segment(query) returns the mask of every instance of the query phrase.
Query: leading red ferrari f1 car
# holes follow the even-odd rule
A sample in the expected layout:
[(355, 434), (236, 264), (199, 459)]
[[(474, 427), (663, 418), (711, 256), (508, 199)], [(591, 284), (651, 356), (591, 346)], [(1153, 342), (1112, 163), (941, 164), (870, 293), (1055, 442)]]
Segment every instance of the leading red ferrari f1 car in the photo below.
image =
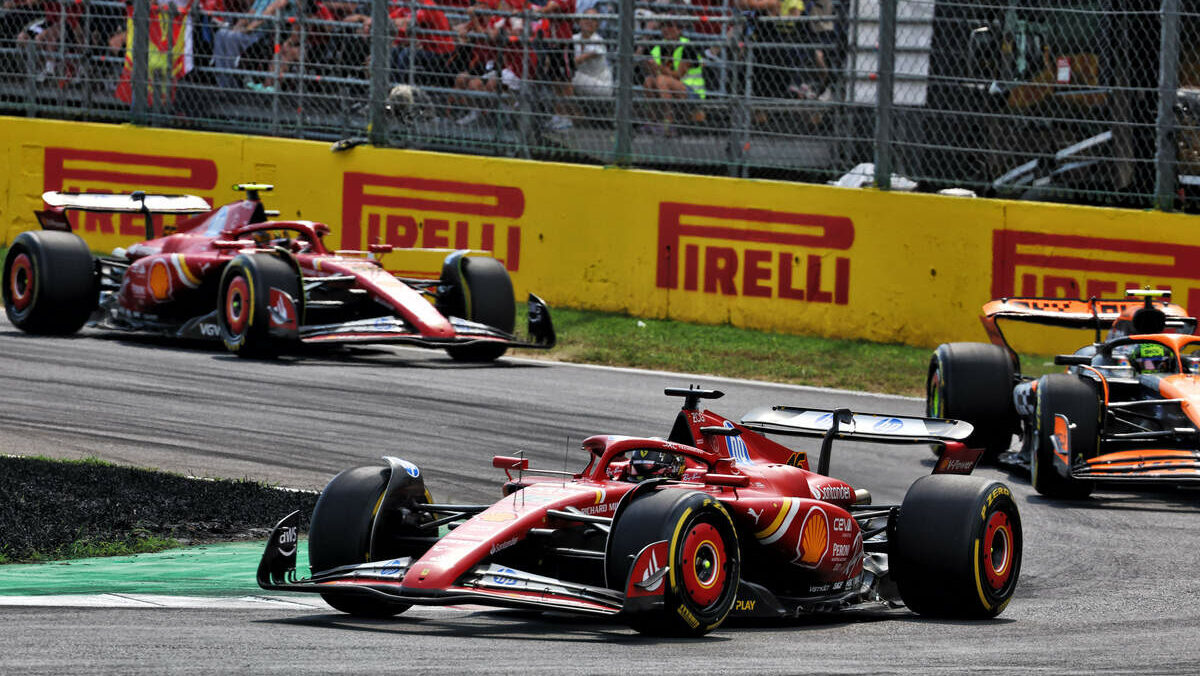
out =
[[(1135, 300), (1016, 298), (995, 300), (985, 306), (984, 323), (995, 344), (955, 343), (940, 345), (931, 360), (927, 385), (927, 414), (959, 418), (974, 424), (975, 431), (967, 443), (985, 449), (997, 460), (1029, 468), (1034, 489), (1047, 497), (1082, 498), (1091, 493), (1097, 482), (1200, 482), (1200, 337), (1193, 335), (1197, 320), (1169, 301), (1170, 291), (1129, 290)], [(1033, 378), (1020, 375), (1020, 361), (999, 330), (998, 319), (1094, 330), (1095, 340), (1072, 354), (1055, 356), (1055, 364), (1068, 366), (1068, 372)], [(1015, 432), (1022, 445), (1017, 453), (1005, 453)], [(1102, 342), (1100, 333), (1107, 328), (1109, 333)]]
[[(332, 607), (354, 615), (386, 617), (415, 605), (480, 604), (616, 616), (644, 633), (697, 636), (717, 628), (729, 616), (777, 618), (868, 605), (896, 607), (902, 604), (921, 614), (965, 618), (992, 618), (1007, 606), (1016, 586), (1022, 558), (1021, 519), (1009, 489), (1003, 483), (967, 476), (979, 455), (959, 443), (972, 429), (963, 422), (777, 406), (755, 410), (736, 423), (708, 410), (698, 410), (699, 400), (723, 396), (718, 391), (672, 388), (666, 394), (685, 398), (668, 439), (601, 435), (583, 440), (588, 465), (578, 473), (533, 469), (524, 458), (497, 456), (492, 463), (508, 475), (503, 498), (490, 506), (434, 503), (417, 465), (389, 456), (385, 467), (360, 467), (339, 473), (325, 488), (312, 515), (308, 546), (311, 578), (296, 579), (298, 511), (284, 518), (272, 532), (258, 570), (258, 584), (265, 589), (320, 593)], [(871, 495), (827, 474), (833, 441), (846, 438), (891, 442), (937, 442), (947, 447), (933, 473), (914, 482), (900, 505), (871, 505)], [(808, 456), (767, 439), (762, 433), (823, 437), (817, 471), (810, 469)]]
[[(308, 221), (270, 221), (258, 194), (270, 185), (238, 185), (247, 198), (213, 210), (202, 198), (187, 195), (46, 193), (42, 196), (51, 209), (36, 213), (44, 229), (18, 234), (4, 260), (2, 292), (8, 317), (20, 330), (37, 334), (72, 334), (88, 322), (101, 328), (150, 332), (183, 338), (218, 339), (238, 355), (259, 356), (281, 352), (301, 343), (402, 343), (446, 350), (455, 360), (492, 361), (511, 347), (549, 348), (556, 340), (546, 304), (531, 293), (528, 300), (529, 341), (514, 336), (515, 308), (513, 286), (505, 268), (493, 258), (470, 256), (468, 251), (448, 252), (438, 280), (403, 278), (387, 273), (373, 255), (392, 251), (391, 245), (371, 244), (368, 251), (329, 251), (322, 240), (331, 230), (323, 223)], [(71, 232), (69, 211), (139, 214), (145, 218), (146, 240), (103, 257), (93, 257), (83, 239)], [(155, 238), (154, 215), (197, 214), (176, 224), (174, 233)]]

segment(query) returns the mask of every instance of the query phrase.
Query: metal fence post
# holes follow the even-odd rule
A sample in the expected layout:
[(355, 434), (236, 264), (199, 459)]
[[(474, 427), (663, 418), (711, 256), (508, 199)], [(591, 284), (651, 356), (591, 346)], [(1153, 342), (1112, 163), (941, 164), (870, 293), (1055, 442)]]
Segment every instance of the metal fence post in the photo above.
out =
[(149, 37), (149, 14), (150, 0), (134, 0), (133, 25), (134, 32), (132, 44), (131, 101), (131, 119), (134, 124), (143, 125), (147, 123), (148, 59)]
[(385, 114), (385, 101), (388, 91), (388, 56), (390, 19), (388, 11), (388, 0), (371, 0), (370, 58), (371, 62), (370, 73), (368, 119), (368, 138), (373, 145), (386, 145), (387, 133)]
[(874, 178), (876, 187), (882, 190), (890, 190), (893, 161), (892, 154), (892, 122), (894, 87), (896, 23), (896, 0), (880, 0), (880, 9), (878, 43), (876, 113)]
[(616, 139), (615, 143), (614, 164), (627, 168), (631, 164), (633, 125), (632, 95), (633, 91), (635, 12), (634, 0), (620, 0), (619, 13), (618, 69), (619, 79), (617, 84), (615, 116)]
[(1164, 211), (1173, 209), (1175, 201), (1177, 157), (1175, 107), (1178, 91), (1178, 66), (1180, 47), (1180, 33), (1179, 0), (1161, 0), (1161, 33), (1155, 165), (1156, 180), (1155, 187), (1155, 207)]

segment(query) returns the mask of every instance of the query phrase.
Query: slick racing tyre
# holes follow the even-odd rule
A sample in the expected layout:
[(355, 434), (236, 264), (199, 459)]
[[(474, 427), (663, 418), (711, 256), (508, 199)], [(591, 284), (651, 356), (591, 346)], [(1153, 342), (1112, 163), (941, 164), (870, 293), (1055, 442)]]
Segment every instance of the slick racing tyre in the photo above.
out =
[(665, 636), (700, 636), (718, 627), (733, 607), (740, 580), (740, 554), (736, 531), (729, 513), (720, 502), (701, 492), (667, 489), (636, 499), (622, 511), (612, 528), (606, 561), (606, 576), (610, 587), (624, 591), (634, 559), (646, 546), (666, 540), (668, 572), (663, 578), (662, 603), (639, 607), (627, 602), (625, 610), (629, 624), (640, 633)]
[(999, 346), (981, 343), (951, 343), (939, 345), (931, 359), (926, 384), (926, 415), (932, 417), (964, 420), (974, 426), (974, 431), (964, 442), (968, 447), (984, 449), (983, 462), (994, 463), (1000, 454), (1008, 450), (1018, 422), (1012, 396), (1014, 380), (1014, 368), (1007, 352)]
[(929, 475), (913, 483), (889, 526), (889, 570), (904, 603), (920, 615), (957, 618), (991, 618), (1002, 612), (1013, 595), (1021, 567), (1023, 537), (1018, 509), (1009, 488), (1001, 482), (961, 475)]
[[(360, 467), (341, 472), (330, 481), (319, 498), (313, 513), (309, 534), (309, 558), (311, 570), (314, 574), (341, 566), (369, 562), (371, 558), (371, 538), (373, 525), (387, 487), (390, 471), (387, 467)], [(362, 617), (389, 617), (403, 612), (412, 606), (363, 595), (351, 594), (321, 593), (322, 598), (334, 608), (349, 614)]]
[[(487, 325), (509, 334), (514, 331), (516, 306), (512, 283), (507, 271), (501, 263), (494, 258), (452, 256), (443, 267), (440, 287), (445, 290), (438, 299), (438, 308), (445, 316), (454, 316)], [(493, 343), (448, 347), (447, 352), (454, 360), (467, 362), (490, 362), (502, 356), (508, 349), (505, 345)]]
[(1094, 388), (1076, 376), (1067, 374), (1049, 374), (1038, 380), (1036, 396), (1036, 445), (1031, 458), (1031, 482), (1035, 490), (1048, 498), (1079, 499), (1087, 497), (1094, 488), (1094, 481), (1071, 478), (1067, 469), (1065, 473), (1056, 461), (1052, 438), (1055, 430), (1055, 414), (1063, 414), (1073, 427), (1069, 430), (1072, 458), (1068, 458), (1068, 466), (1078, 457), (1086, 459), (1095, 457), (1098, 449), (1100, 418), (1100, 400)]
[(18, 235), (5, 257), (3, 271), (3, 295), (7, 316), (14, 326), (28, 333), (62, 335), (74, 333), (82, 327), (98, 304), (99, 287), (94, 260), (84, 240), (73, 233), (54, 231), (27, 231)]
[(299, 342), (299, 326), (303, 324), (304, 302), (300, 271), (292, 257), (282, 254), (241, 254), (227, 265), (220, 278), (217, 311), (221, 337), (227, 349), (243, 357), (271, 357)]

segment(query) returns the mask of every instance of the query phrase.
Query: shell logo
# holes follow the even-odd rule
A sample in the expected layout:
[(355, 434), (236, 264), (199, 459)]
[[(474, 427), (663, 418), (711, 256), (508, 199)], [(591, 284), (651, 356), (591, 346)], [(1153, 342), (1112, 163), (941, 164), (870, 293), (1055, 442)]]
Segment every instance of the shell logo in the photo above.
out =
[(165, 261), (161, 260), (156, 260), (151, 265), (148, 277), (148, 286), (154, 298), (159, 301), (165, 301), (170, 299), (171, 295), (171, 281), (168, 267)]
[(814, 507), (807, 514), (802, 525), (797, 547), (797, 558), (795, 562), (805, 567), (816, 567), (823, 558), (828, 547), (829, 543), (830, 528), (828, 518), (824, 511)]

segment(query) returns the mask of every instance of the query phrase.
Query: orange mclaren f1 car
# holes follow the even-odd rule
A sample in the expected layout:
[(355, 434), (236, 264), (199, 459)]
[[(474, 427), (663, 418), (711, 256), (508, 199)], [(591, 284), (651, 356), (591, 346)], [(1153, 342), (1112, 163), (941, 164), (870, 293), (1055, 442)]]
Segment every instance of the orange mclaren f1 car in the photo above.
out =
[[(975, 426), (967, 445), (984, 449), (986, 458), (1029, 468), (1035, 490), (1048, 497), (1081, 498), (1091, 493), (1096, 481), (1163, 481), (1184, 483), (1200, 481), (1200, 336), (1193, 335), (1197, 321), (1169, 300), (1170, 291), (1129, 290), (1129, 300), (1018, 298), (995, 299), (985, 306), (983, 322), (994, 344), (954, 343), (939, 345), (931, 360), (927, 380), (927, 411), (930, 416), (960, 418)], [(1020, 361), (1000, 330), (998, 319), (1094, 330), (1096, 340), (1071, 354), (1055, 356), (1055, 364), (1067, 366), (1067, 372), (1032, 378), (1020, 374)], [(1008, 453), (1014, 432), (1022, 442), (1017, 453)]]

